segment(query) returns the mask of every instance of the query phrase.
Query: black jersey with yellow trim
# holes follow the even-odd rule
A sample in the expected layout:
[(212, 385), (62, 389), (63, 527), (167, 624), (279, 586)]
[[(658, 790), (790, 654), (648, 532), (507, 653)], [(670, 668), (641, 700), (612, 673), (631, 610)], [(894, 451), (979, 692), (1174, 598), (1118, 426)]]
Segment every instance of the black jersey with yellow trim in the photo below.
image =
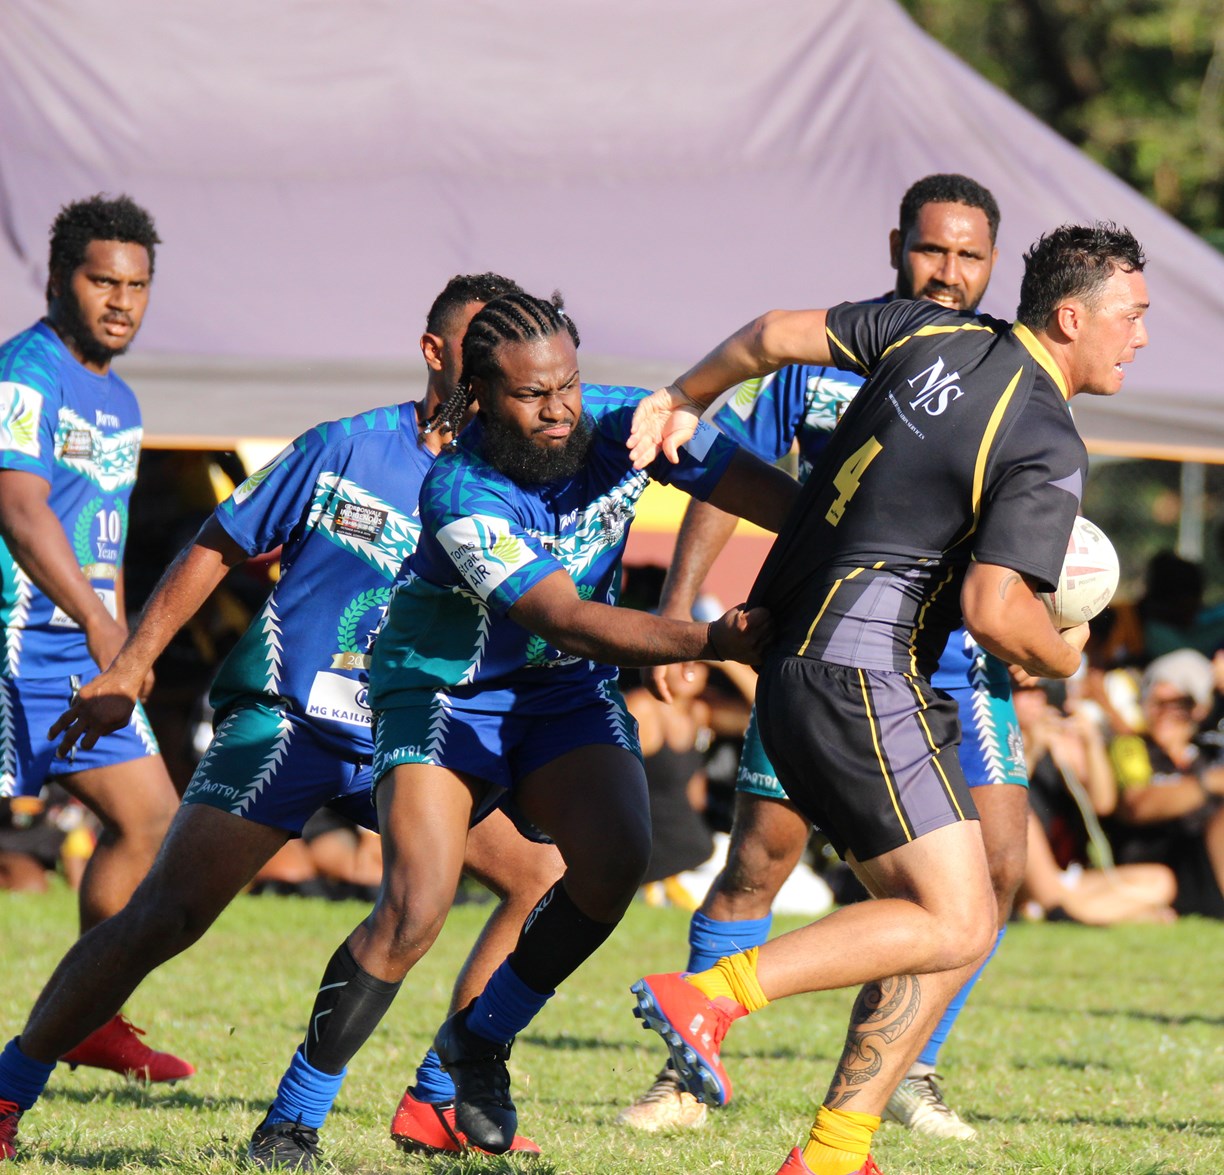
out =
[(988, 317), (957, 313), (924, 301), (897, 300), (886, 303), (844, 303), (827, 312), (827, 334), (836, 365), (867, 376), (815, 467), (758, 576), (749, 601), (772, 609), (779, 650), (841, 665), (931, 674), (950, 631), (961, 623), (960, 587), (971, 559), (1013, 568), (1048, 590), (1057, 580), (1087, 471), (1087, 453), (1072, 421), (1064, 378), (1036, 337), (1024, 327)]

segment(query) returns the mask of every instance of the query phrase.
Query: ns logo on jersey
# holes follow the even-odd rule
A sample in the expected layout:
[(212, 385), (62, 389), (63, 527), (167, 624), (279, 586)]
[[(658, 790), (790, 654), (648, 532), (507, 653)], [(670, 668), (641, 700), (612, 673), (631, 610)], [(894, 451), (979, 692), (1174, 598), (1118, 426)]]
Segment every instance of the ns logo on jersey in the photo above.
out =
[(911, 411), (921, 410), (930, 416), (941, 416), (952, 402), (962, 397), (963, 391), (959, 384), (959, 371), (945, 374), (945, 363), (940, 355), (933, 365), (906, 381), (912, 389), (921, 384), (915, 398), (909, 401)]

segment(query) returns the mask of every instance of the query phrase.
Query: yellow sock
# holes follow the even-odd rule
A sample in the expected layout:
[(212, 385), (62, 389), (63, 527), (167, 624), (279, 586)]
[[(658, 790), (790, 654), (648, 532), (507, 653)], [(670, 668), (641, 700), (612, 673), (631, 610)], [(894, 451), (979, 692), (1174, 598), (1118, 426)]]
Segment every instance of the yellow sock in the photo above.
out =
[(878, 1116), (820, 1106), (810, 1133), (810, 1137), (802, 1152), (804, 1161), (814, 1175), (852, 1175), (862, 1167), (869, 1153), (872, 1137), (882, 1121)]
[(712, 1001), (722, 998), (732, 1001), (742, 1007), (743, 1011), (735, 1015), (745, 1015), (758, 1010), (770, 1003), (761, 988), (756, 976), (756, 968), (759, 948), (753, 947), (749, 951), (723, 958), (712, 968), (689, 976), (688, 980)]

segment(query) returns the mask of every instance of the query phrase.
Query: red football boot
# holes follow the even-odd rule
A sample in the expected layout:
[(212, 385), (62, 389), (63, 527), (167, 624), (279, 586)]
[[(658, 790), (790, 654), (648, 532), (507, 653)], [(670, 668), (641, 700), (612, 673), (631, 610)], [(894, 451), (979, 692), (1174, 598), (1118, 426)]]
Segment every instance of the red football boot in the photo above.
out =
[[(457, 1153), (463, 1151), (485, 1153), (478, 1148), (470, 1145), (455, 1123), (455, 1110), (453, 1102), (432, 1103), (415, 1100), (410, 1090), (406, 1090), (394, 1116), (390, 1133), (397, 1146), (408, 1152), (429, 1153)], [(532, 1155), (541, 1153), (539, 1146), (530, 1139), (516, 1133), (507, 1152)]]
[(670, 1051), (673, 1067), (677, 1070), (686, 1089), (701, 1101), (725, 1106), (731, 1099), (732, 1089), (730, 1079), (720, 1059), (721, 1044), (734, 1017), (719, 1001), (712, 1001), (679, 973), (649, 975), (630, 986), (637, 999), (634, 1015), (662, 1036)]
[[(776, 1175), (812, 1175), (811, 1170), (804, 1161), (800, 1148), (795, 1147)], [(882, 1173), (869, 1154), (862, 1166), (851, 1175), (882, 1175)]]
[(13, 1160), (16, 1156), (16, 1142), (18, 1125), (22, 1112), (14, 1102), (0, 1099), (0, 1161)]
[(138, 1038), (146, 1034), (121, 1015), (116, 1015), (60, 1059), (75, 1069), (79, 1065), (104, 1069), (120, 1073), (130, 1078), (150, 1082), (173, 1082), (190, 1076), (196, 1072), (191, 1064), (170, 1054), (151, 1049)]

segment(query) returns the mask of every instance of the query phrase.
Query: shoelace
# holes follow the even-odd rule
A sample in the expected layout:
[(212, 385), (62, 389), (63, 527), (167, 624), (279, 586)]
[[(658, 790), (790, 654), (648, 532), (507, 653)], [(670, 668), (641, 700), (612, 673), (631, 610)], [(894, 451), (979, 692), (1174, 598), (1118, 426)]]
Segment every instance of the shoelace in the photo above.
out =
[(137, 1027), (124, 1015), (118, 1014), (115, 1018), (116, 1022), (125, 1030), (137, 1036), (142, 1036), (146, 1035), (146, 1031)]
[(661, 1073), (653, 1084), (638, 1100), (638, 1105), (652, 1104), (673, 1099), (683, 1092), (683, 1088), (677, 1075), (670, 1072)]
[(918, 1088), (919, 1095), (932, 1109), (944, 1114), (951, 1115), (951, 1110), (944, 1100), (941, 1089), (937, 1083), (940, 1079), (937, 1074), (932, 1073), (911, 1079)]
[(318, 1131), (299, 1122), (276, 1123), (268, 1132), (277, 1137), (290, 1139), (299, 1149), (313, 1155), (318, 1154)]
[(500, 1105), (510, 1105), (510, 1078), (501, 1051), (482, 1056), (465, 1058), (454, 1066), (460, 1069), (464, 1100), (471, 1102), (490, 1102)]

